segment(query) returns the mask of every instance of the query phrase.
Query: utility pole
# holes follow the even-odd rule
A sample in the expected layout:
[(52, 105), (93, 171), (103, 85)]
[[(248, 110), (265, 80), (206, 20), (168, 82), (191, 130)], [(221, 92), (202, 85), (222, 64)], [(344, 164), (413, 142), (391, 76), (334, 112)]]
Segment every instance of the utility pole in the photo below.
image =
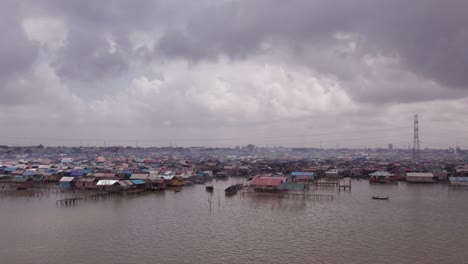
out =
[(418, 161), (420, 157), (420, 148), (419, 133), (419, 129), (418, 116), (419, 115), (415, 114), (414, 119), (414, 133), (413, 152), (413, 159), (416, 161)]

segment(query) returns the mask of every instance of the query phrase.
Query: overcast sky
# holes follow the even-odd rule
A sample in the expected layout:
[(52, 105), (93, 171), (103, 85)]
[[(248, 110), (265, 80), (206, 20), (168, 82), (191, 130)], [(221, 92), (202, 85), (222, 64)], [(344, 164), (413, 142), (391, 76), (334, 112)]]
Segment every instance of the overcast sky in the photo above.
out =
[(406, 149), (413, 139), (413, 116), (419, 114), (421, 146), (443, 148), (458, 145), (468, 149), (468, 0), (392, 0), (386, 1), (364, 0), (171, 0), (30, 0), (0, 0), (0, 100), (0, 144), (92, 145), (187, 146), (234, 146), (252, 143), (260, 146), (331, 147), (385, 147), (390, 143)]

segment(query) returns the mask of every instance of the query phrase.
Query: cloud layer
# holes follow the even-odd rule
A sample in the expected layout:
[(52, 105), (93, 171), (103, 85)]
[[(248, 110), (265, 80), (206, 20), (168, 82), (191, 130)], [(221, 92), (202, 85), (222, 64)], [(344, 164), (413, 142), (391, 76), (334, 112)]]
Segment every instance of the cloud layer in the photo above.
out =
[(191, 1), (141, 0), (66, 1), (60, 0), (25, 1), (2, 0), (0, 12), (2, 39), (0, 43), (0, 120), (7, 125), (0, 138), (3, 144), (24, 144), (45, 142), (52, 145), (88, 143), (93, 144), (113, 144), (167, 145), (173, 142), (183, 145), (231, 146), (250, 143), (262, 145), (323, 146), (375, 147), (392, 143), (406, 148), (411, 139), (413, 114), (420, 114), (422, 144), (428, 147), (468, 146), (461, 135), (468, 130), (466, 121), (468, 77), (465, 71), (468, 65), (468, 18), (465, 14), (468, 2), (461, 0), (394, 1), (258, 0)]

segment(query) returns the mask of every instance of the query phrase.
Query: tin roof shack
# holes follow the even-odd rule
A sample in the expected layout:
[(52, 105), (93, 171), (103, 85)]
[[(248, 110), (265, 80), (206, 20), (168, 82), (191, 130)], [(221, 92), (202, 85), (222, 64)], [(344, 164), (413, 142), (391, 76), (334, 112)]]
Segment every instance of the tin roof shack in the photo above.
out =
[(149, 189), (151, 188), (151, 184), (149, 184), (145, 181), (147, 180), (137, 179), (133, 179), (129, 180), (136, 186), (136, 189), (140, 189), (144, 190)]
[(183, 178), (178, 176), (174, 176), (176, 177), (173, 177), (171, 182), (171, 186), (175, 187), (179, 187), (183, 186), (184, 182)]
[(122, 190), (129, 190), (134, 188), (135, 186), (135, 184), (130, 180), (121, 180), (117, 183), (121, 186)]
[(446, 170), (441, 170), (443, 171), (438, 171), (433, 173), (436, 180), (441, 181), (447, 181), (448, 173)]
[(292, 172), (291, 174), (293, 183), (294, 182), (310, 182), (314, 181), (317, 175), (317, 173), (313, 172)]
[(159, 176), (163, 179), (166, 184), (166, 186), (179, 187), (183, 186), (183, 178), (178, 176), (172, 175), (161, 175), (163, 176)]
[(132, 180), (139, 179), (143, 180), (148, 178), (151, 175), (149, 174), (137, 173), (133, 173), (132, 175), (131, 173), (130, 179)]
[(411, 173), (407, 173), (406, 176), (406, 181), (412, 183), (434, 183), (434, 177), (433, 173), (425, 173), (417, 172), (413, 172)]
[(3, 173), (6, 174), (10, 174), (16, 170), (16, 167), (7, 167), (3, 169)]
[(33, 180), (29, 177), (27, 177), (19, 175), (20, 176), (15, 176), (11, 177), (10, 182), (11, 187), (19, 189), (23, 189), (32, 187), (33, 183)]
[(51, 170), (48, 170), (44, 171), (40, 171), (39, 174), (43, 177), (44, 181), (49, 182), (59, 182), (59, 180), (63, 177), (63, 173), (60, 171)]
[(451, 186), (468, 187), (468, 177), (449, 177), (450, 183)]
[(122, 190), (122, 186), (120, 185), (118, 180), (99, 180), (96, 185), (97, 187), (97, 189), (105, 191), (114, 192), (120, 191)]
[(162, 190), (166, 189), (166, 184), (164, 180), (164, 179), (149, 177), (148, 180), (151, 180), (152, 184), (151, 186), (151, 190)]
[(340, 174), (338, 170), (336, 169), (332, 169), (325, 172), (325, 178), (332, 179), (336, 179), (340, 178)]
[(395, 175), (386, 171), (375, 171), (377, 172), (370, 173), (369, 176), (369, 182), (374, 183), (397, 183), (398, 179)]
[(63, 189), (73, 189), (75, 186), (76, 177), (64, 176), (59, 181), (60, 187)]
[(98, 180), (93, 177), (81, 177), (76, 181), (75, 186), (75, 188), (85, 190), (83, 189), (89, 190), (96, 189), (96, 185), (98, 181)]
[(280, 188), (279, 188), (281, 184), (286, 182), (288, 178), (284, 177), (280, 177), (262, 176), (258, 176), (253, 178), (250, 184), (253, 187), (254, 191), (263, 192), (276, 192), (280, 191)]

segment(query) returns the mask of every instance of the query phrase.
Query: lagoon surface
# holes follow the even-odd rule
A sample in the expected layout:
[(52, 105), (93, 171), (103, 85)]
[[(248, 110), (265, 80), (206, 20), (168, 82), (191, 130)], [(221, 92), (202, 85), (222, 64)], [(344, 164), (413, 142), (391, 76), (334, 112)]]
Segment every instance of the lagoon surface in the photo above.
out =
[[(109, 199), (78, 204), (68, 207), (56, 205), (56, 200), (63, 198), (64, 194), (51, 193), (47, 196), (33, 197), (0, 197), (0, 263), (47, 263), (51, 264), (92, 263), (246, 263), (468, 263), (468, 190), (454, 190), (445, 185), (412, 185), (401, 182), (397, 185), (371, 185), (366, 181), (353, 181), (352, 191), (338, 191), (334, 189), (311, 190), (310, 193), (332, 194), (334, 199), (310, 197), (279, 198), (275, 196), (250, 194), (225, 197), (223, 191), (225, 187), (239, 181), (232, 179), (225, 181), (213, 181), (215, 192), (210, 196), (202, 185), (185, 187), (181, 192), (168, 191), (115, 197)], [(371, 200), (372, 195), (391, 197), (389, 201)]]

